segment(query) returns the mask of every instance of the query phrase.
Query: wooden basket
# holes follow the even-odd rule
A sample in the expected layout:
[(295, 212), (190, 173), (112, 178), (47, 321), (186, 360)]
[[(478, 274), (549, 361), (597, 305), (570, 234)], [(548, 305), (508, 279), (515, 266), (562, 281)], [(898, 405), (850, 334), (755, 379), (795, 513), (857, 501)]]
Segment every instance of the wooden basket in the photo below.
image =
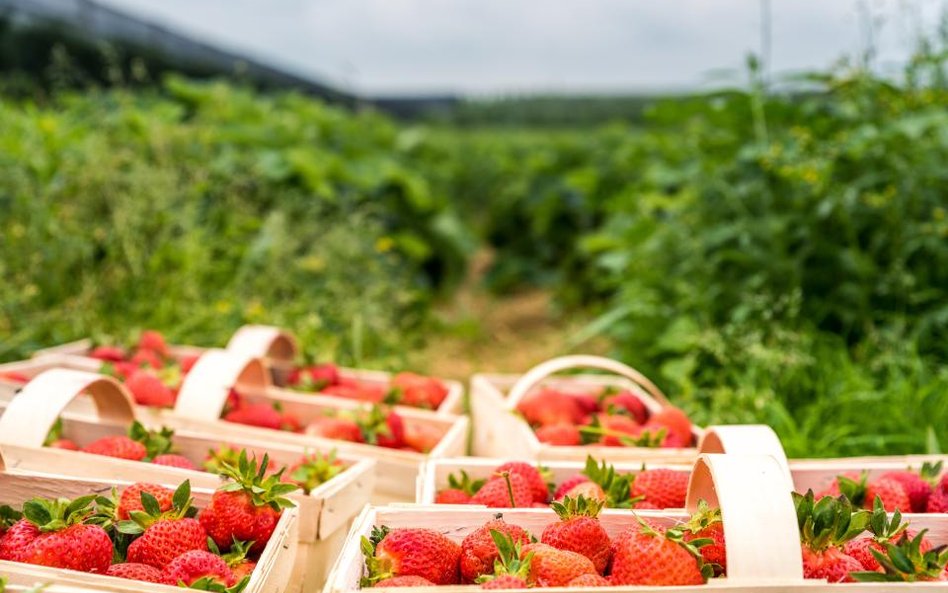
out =
[[(244, 425), (220, 420), (230, 388), (235, 386), (247, 401), (261, 400), (275, 401), (268, 388), (270, 377), (260, 360), (221, 350), (209, 350), (195, 365), (186, 377), (173, 412), (148, 410), (148, 414), (156, 417), (153, 423), (162, 422), (177, 428), (210, 431), (226, 439), (234, 434), (253, 440), (294, 445), (298, 447), (335, 448), (341, 453), (374, 459), (377, 463), (374, 501), (410, 501), (414, 499), (416, 478), (421, 465), (428, 458), (463, 455), (466, 445), (468, 418), (442, 415), (435, 412), (406, 408), (397, 409), (407, 425), (416, 424), (435, 429), (443, 435), (432, 451), (426, 455), (417, 452), (391, 449), (359, 443), (327, 439), (278, 430)], [(359, 409), (365, 405), (353, 401), (294, 393), (279, 400), (285, 412), (296, 414), (304, 423), (323, 413)]]
[[(43, 447), (44, 439), (57, 418), (62, 418), (64, 436), (82, 444), (106, 436), (125, 433), (137, 415), (126, 388), (112, 378), (81, 371), (65, 369), (52, 369), (37, 376), (8, 404), (0, 403), (4, 412), (0, 419), (0, 439), (8, 465), (12, 467), (59, 474), (113, 480), (129, 479), (157, 483), (179, 483), (187, 479), (196, 487), (214, 489), (220, 484), (220, 477), (209, 473), (59, 449)], [(343, 454), (337, 456), (347, 467), (343, 472), (306, 494), (300, 492), (289, 495), (299, 507), (299, 543), (294, 576), (287, 591), (314, 590), (321, 586), (329, 567), (327, 559), (337, 554), (350, 521), (370, 499), (375, 477), (375, 462), (371, 459)], [(290, 465), (307, 453), (328, 453), (331, 449), (272, 444), (244, 439), (237, 435), (226, 443), (261, 459), (266, 452), (278, 465)], [(200, 459), (222, 443), (222, 436), (191, 430), (175, 432), (173, 440), (177, 451), (191, 459)], [(91, 402), (92, 414), (62, 414), (79, 397)]]
[[(426, 462), (418, 477), (416, 502), (420, 504), (435, 504), (435, 499), (438, 491), (447, 487), (448, 475), (464, 470), (472, 480), (489, 478), (494, 468), (508, 461), (526, 461), (534, 464), (533, 461), (510, 458), (504, 459), (492, 459), (473, 457), (460, 457), (458, 458), (432, 459)], [(582, 472), (586, 463), (574, 461), (549, 461), (542, 463), (544, 469), (550, 472), (553, 483), (559, 484), (572, 476)], [(690, 472), (693, 467), (689, 464), (645, 464), (640, 463), (618, 463), (613, 465), (618, 473), (636, 473), (645, 469), (664, 468)]]
[[(289, 373), (294, 367), (299, 350), (296, 338), (289, 332), (278, 327), (261, 325), (245, 325), (238, 329), (229, 341), (225, 349), (243, 356), (261, 359), (270, 371), (274, 392), (307, 397), (313, 395), (283, 388)], [(102, 362), (88, 356), (92, 348), (92, 341), (87, 339), (40, 350), (34, 353), (34, 357), (47, 358), (61, 366), (99, 372)], [(455, 380), (439, 379), (448, 389), (448, 394), (436, 411), (449, 416), (463, 413), (463, 384)], [(394, 374), (381, 371), (340, 367), (340, 374), (370, 385), (388, 386)], [(170, 345), (169, 350), (172, 357), (179, 358), (186, 356), (202, 355), (209, 349), (192, 346)], [(5, 370), (30, 373), (32, 366), (16, 363), (0, 365), (0, 374)], [(336, 399), (341, 399), (335, 396), (322, 395)]]
[[(786, 489), (783, 470), (772, 457), (761, 455), (701, 455), (695, 463), (689, 488), (687, 510), (643, 510), (635, 512), (606, 509), (599, 518), (611, 538), (637, 523), (636, 515), (667, 525), (686, 520), (701, 499), (721, 508), (727, 545), (728, 577), (711, 580), (707, 585), (694, 587), (666, 587), (624, 586), (582, 589), (588, 591), (651, 593), (714, 591), (719, 590), (735, 593), (762, 591), (773, 593), (827, 593), (838, 592), (859, 593), (919, 590), (946, 591), (946, 583), (906, 584), (875, 583), (835, 584), (803, 579), (801, 550), (793, 502)], [(457, 505), (405, 505), (399, 506), (367, 507), (353, 525), (344, 548), (329, 577), (324, 593), (358, 592), (365, 565), (359, 544), (362, 536), (369, 536), (374, 526), (433, 528), (459, 542), (467, 535), (494, 517), (498, 510)], [(537, 536), (545, 526), (558, 520), (550, 509), (511, 509), (502, 511), (505, 521), (521, 526)], [(917, 514), (912, 519), (915, 529), (929, 528), (933, 543), (948, 543), (948, 520)], [(458, 585), (407, 589), (459, 593), (480, 590), (475, 586)], [(566, 592), (577, 589), (552, 589)]]
[[(130, 485), (128, 481), (73, 478), (15, 470), (7, 472), (0, 454), (0, 504), (20, 505), (24, 501), (37, 496), (51, 498), (63, 497), (72, 498), (92, 493), (109, 493), (114, 486), (120, 488)], [(8, 577), (13, 584), (31, 585), (37, 582), (49, 582), (69, 587), (76, 587), (102, 592), (129, 593), (151, 592), (155, 593), (181, 591), (178, 587), (148, 583), (100, 575), (0, 560), (0, 574)], [(296, 509), (286, 509), (283, 513), (251, 576), (245, 592), (254, 593), (282, 593), (292, 573), (296, 551), (298, 522)], [(200, 508), (208, 504), (213, 491), (205, 489), (193, 489), (192, 493), (196, 506)], [(111, 396), (93, 396), (103, 402), (102, 409), (111, 407), (106, 401)], [(94, 391), (105, 394), (106, 388), (94, 387)], [(167, 482), (168, 487), (176, 487), (177, 483)]]
[(838, 475), (847, 472), (867, 472), (870, 479), (890, 471), (918, 468), (925, 462), (943, 462), (948, 466), (948, 455), (919, 455), (863, 457), (816, 459), (796, 459), (788, 460), (778, 437), (771, 427), (764, 425), (740, 425), (736, 426), (710, 426), (699, 443), (699, 450), (703, 453), (725, 453), (732, 454), (763, 453), (773, 456), (778, 462), (786, 479), (793, 490), (803, 493), (812, 488), (817, 493), (824, 491)]
[[(630, 390), (641, 399), (651, 413), (670, 405), (667, 399), (655, 385), (636, 370), (620, 362), (596, 356), (576, 355), (553, 359), (539, 365), (522, 375), (475, 374), (471, 380), (471, 405), (474, 435), (474, 453), (480, 456), (502, 458), (514, 452), (521, 456), (536, 460), (584, 460), (588, 455), (611, 462), (658, 461), (672, 463), (692, 463), (697, 455), (697, 448), (665, 448), (574, 446), (552, 446), (539, 441), (531, 428), (516, 412), (517, 406), (524, 396), (536, 387), (542, 385), (573, 391), (587, 391), (613, 385)], [(610, 372), (615, 376), (597, 375), (573, 375), (565, 377), (551, 377), (556, 373), (574, 369), (596, 369)], [(695, 427), (695, 437), (699, 438), (702, 432)]]

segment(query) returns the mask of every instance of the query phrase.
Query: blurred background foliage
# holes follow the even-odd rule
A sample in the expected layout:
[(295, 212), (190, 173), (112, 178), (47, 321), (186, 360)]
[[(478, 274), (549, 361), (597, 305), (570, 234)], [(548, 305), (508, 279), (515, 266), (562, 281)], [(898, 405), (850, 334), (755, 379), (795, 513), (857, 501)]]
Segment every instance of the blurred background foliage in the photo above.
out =
[(452, 297), (475, 251), (489, 249), (494, 256), (483, 282), (499, 296), (537, 285), (554, 293), (560, 310), (594, 316), (569, 342), (578, 351), (592, 339), (606, 339), (614, 355), (650, 375), (700, 423), (766, 422), (778, 429), (791, 456), (935, 451), (948, 443), (948, 50), (944, 39), (927, 42), (899, 80), (877, 78), (855, 65), (807, 76), (803, 93), (766, 92), (752, 61), (747, 88), (602, 108), (615, 121), (596, 125), (590, 113), (571, 119), (568, 99), (463, 106), (454, 117), (400, 124), (368, 109), (344, 110), (292, 93), (263, 93), (226, 83), (168, 77), (161, 85), (9, 94), (0, 103), (0, 335), (0, 358), (15, 359), (38, 347), (91, 335), (124, 335), (138, 327), (159, 327), (177, 342), (220, 345), (243, 322), (288, 325), (300, 335), (313, 357), (331, 357), (348, 364), (397, 367), (438, 327), (431, 322), (432, 303)]

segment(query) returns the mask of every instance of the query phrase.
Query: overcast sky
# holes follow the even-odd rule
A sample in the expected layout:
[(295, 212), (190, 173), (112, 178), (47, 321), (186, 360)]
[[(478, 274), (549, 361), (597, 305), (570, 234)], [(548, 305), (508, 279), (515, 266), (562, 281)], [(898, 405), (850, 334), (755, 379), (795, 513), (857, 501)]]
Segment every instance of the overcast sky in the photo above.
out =
[[(99, 0), (240, 53), (365, 94), (392, 94), (430, 92), (490, 93), (556, 91), (612, 92), (707, 87), (721, 70), (739, 71), (747, 52), (761, 50), (761, 1), (751, 0)], [(855, 53), (865, 44), (859, 6), (873, 15), (880, 64), (894, 64), (904, 59), (919, 26), (932, 30), (948, 0), (772, 0), (772, 72), (826, 67), (842, 55)]]

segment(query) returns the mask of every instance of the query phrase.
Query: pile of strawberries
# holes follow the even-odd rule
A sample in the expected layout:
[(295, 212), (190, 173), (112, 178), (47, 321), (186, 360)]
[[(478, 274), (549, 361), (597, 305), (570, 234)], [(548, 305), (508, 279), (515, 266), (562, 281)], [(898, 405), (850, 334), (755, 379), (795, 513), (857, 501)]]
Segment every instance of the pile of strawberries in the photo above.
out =
[(363, 538), (362, 549), (367, 561), (363, 586), (424, 586), (480, 583), (484, 589), (510, 589), (532, 587), (587, 587), (633, 585), (701, 585), (711, 576), (724, 574), (726, 570), (723, 528), (719, 511), (703, 506), (691, 521), (669, 527), (653, 521), (641, 520), (612, 539), (597, 518), (603, 504), (599, 501), (580, 496), (576, 498), (567, 497), (551, 506), (560, 519), (544, 527), (539, 539), (522, 527), (505, 522), (500, 515), (471, 532), (459, 543), (432, 529), (376, 527), (370, 538)]
[(401, 405), (433, 410), (437, 409), (448, 395), (449, 389), (438, 379), (408, 372), (403, 372), (395, 375), (388, 386), (363, 381), (342, 375), (339, 368), (331, 362), (294, 368), (287, 378), (287, 385), (293, 389), (308, 392), (317, 392), (327, 395), (379, 404)]
[(226, 465), (223, 472), (231, 480), (215, 492), (207, 506), (199, 512), (193, 505), (189, 482), (184, 482), (175, 490), (152, 484), (137, 483), (109, 497), (92, 494), (71, 500), (34, 498), (23, 503), (22, 512), (3, 506), (0, 516), (4, 521), (0, 531), (0, 559), (150, 582), (213, 590), (239, 591), (244, 588), (260, 554), (271, 537), (283, 510), (294, 505), (286, 496), (297, 487), (280, 481), (280, 475), (264, 476), (265, 459), (259, 471), (255, 462), (242, 455), (237, 466)]
[(435, 502), (441, 504), (471, 504), (499, 508), (544, 507), (551, 501), (559, 502), (567, 498), (584, 497), (598, 502), (609, 508), (659, 509), (684, 508), (690, 472), (663, 468), (643, 469), (634, 473), (618, 474), (612, 465), (603, 462), (599, 465), (590, 455), (583, 471), (564, 480), (559, 485), (549, 482), (549, 470), (523, 462), (509, 462), (496, 467), (486, 480), (471, 480), (465, 471), (448, 476), (449, 488), (438, 491)]
[(838, 497), (843, 493), (855, 506), (872, 510), (875, 499), (879, 498), (884, 508), (890, 512), (896, 511), (918, 513), (948, 513), (948, 473), (939, 479), (942, 469), (942, 461), (935, 464), (925, 462), (918, 471), (910, 469), (887, 472), (870, 480), (867, 472), (850, 472), (837, 476), (824, 491), (818, 494), (817, 499), (825, 496)]
[(265, 428), (299, 433), (323, 438), (374, 445), (387, 448), (409, 450), (424, 453), (430, 452), (438, 443), (444, 434), (435, 427), (419, 423), (406, 423), (402, 416), (387, 406), (379, 405), (353, 410), (342, 410), (332, 413), (327, 412), (313, 418), (305, 425), (295, 415), (282, 411), (278, 403), (267, 401), (248, 401), (232, 389), (223, 417), (225, 421)]
[(579, 446), (583, 445), (674, 448), (689, 447), (695, 443), (690, 419), (679, 409), (668, 406), (652, 414), (641, 399), (630, 391), (608, 387), (597, 393), (572, 393), (548, 387), (543, 387), (526, 395), (517, 406), (518, 413), (534, 428), (537, 438), (544, 443), (560, 446)]
[[(223, 475), (227, 466), (239, 467), (241, 455), (246, 456), (246, 451), (225, 444), (209, 452), (201, 468), (190, 459), (174, 452), (174, 431), (166, 427), (156, 430), (149, 430), (136, 420), (130, 428), (127, 435), (113, 435), (100, 438), (82, 447), (73, 441), (61, 437), (62, 423), (58, 421), (47, 438), (46, 446), (122, 459), (197, 471), (202, 471)], [(279, 467), (270, 458), (265, 469), (266, 475), (280, 474), (283, 481), (294, 484), (308, 493), (313, 489), (337, 475), (346, 468), (333, 451), (326, 454), (312, 453), (301, 456), (297, 462), (288, 467)]]
[(802, 547), (804, 577), (814, 579), (825, 579), (830, 582), (879, 581), (948, 581), (948, 546), (935, 547), (925, 538), (927, 529), (914, 533), (898, 511), (888, 515), (880, 497), (875, 497), (872, 511), (855, 507), (845, 495), (816, 497), (811, 489), (806, 495), (794, 494)]

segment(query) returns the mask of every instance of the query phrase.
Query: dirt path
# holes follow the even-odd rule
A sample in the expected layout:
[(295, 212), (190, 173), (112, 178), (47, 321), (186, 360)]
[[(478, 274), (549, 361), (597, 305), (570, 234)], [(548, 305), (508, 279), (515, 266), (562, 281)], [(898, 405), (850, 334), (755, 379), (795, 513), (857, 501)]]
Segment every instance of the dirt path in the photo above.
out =
[[(541, 361), (569, 352), (568, 343), (571, 336), (589, 321), (585, 318), (579, 318), (558, 312), (548, 293), (538, 289), (501, 297), (493, 295), (483, 289), (481, 279), (490, 262), (490, 254), (480, 253), (471, 266), (471, 275), (451, 301), (437, 308), (436, 315), (442, 325), (442, 331), (430, 339), (428, 346), (416, 355), (419, 366), (434, 375), (465, 380), (473, 373), (485, 371), (508, 372), (522, 372)], [(608, 346), (602, 340), (582, 345), (582, 353), (604, 354)]]

